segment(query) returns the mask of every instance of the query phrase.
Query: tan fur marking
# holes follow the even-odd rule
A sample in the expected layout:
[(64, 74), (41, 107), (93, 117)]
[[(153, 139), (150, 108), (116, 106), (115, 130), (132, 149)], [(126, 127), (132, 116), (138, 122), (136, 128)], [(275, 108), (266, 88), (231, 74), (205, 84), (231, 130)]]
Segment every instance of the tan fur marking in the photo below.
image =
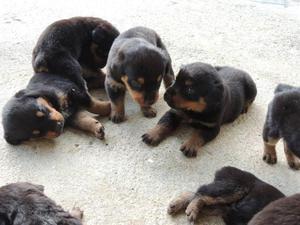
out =
[(289, 166), (293, 169), (298, 169), (296, 170), (300, 169), (300, 163), (298, 158), (288, 147), (286, 142), (284, 140), (284, 150), (287, 161)]
[(146, 82), (145, 81), (143, 77), (142, 79), (141, 77), (137, 79), (138, 83), (142, 85)]
[(108, 116), (110, 114), (111, 110), (111, 106), (110, 102), (106, 101), (102, 101), (98, 100), (91, 96), (91, 105), (88, 109), (89, 112), (97, 114), (101, 116)]
[(50, 131), (46, 133), (45, 138), (46, 138), (52, 139), (57, 137), (61, 134), (52, 131)]
[(39, 117), (44, 117), (45, 115), (43, 112), (39, 111), (37, 111), (36, 116)]
[(174, 95), (173, 97), (173, 101), (175, 105), (175, 107), (177, 107), (181, 109), (185, 109), (190, 110), (197, 112), (202, 112), (206, 109), (207, 105), (204, 98), (202, 97), (200, 97), (198, 101), (192, 101), (186, 100), (179, 95)]
[(133, 90), (128, 83), (128, 76), (125, 75), (121, 77), (121, 79), (124, 83), (126, 87), (133, 99), (135, 101), (140, 105), (143, 106), (144, 104), (144, 98), (143, 94)]
[(41, 97), (37, 98), (38, 105), (39, 104), (44, 105), (44, 107), (48, 108), (48, 109), (50, 112), (50, 119), (56, 121), (64, 121), (64, 119), (63, 115), (54, 108), (52, 106), (47, 100)]
[(159, 75), (157, 78), (157, 82), (161, 82), (162, 78), (162, 75)]
[(185, 83), (186, 86), (189, 86), (193, 84), (194, 83), (190, 80), (186, 80)]
[(36, 74), (37, 73), (38, 73), (47, 72), (45, 73), (49, 72), (48, 68), (43, 66), (41, 66), (35, 69)]
[(38, 130), (33, 130), (32, 134), (33, 133), (35, 135), (36, 135), (40, 134), (40, 131)]

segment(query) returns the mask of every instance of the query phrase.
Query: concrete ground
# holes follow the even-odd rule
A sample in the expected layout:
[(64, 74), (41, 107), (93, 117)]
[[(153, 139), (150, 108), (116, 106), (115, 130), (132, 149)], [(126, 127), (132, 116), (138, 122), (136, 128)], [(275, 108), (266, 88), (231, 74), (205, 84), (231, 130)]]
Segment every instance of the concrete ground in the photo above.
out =
[[(183, 64), (198, 61), (202, 61), (217, 65), (231, 65), (248, 71), (256, 82), (258, 89), (258, 96), (248, 114), (242, 116), (235, 122), (222, 128), (221, 133), (215, 140), (203, 148), (196, 159), (189, 159), (183, 156), (179, 150), (180, 145), (188, 136), (191, 130), (185, 127), (154, 149), (142, 143), (140, 136), (155, 124), (159, 118), (168, 108), (161, 98), (156, 105), (158, 112), (157, 118), (151, 119), (143, 118), (136, 104), (129, 97), (126, 106), (128, 121), (119, 125), (114, 124), (106, 118), (101, 119), (106, 128), (106, 141), (104, 142), (70, 128), (60, 137), (53, 141), (37, 141), (17, 147), (11, 146), (0, 140), (0, 185), (18, 181), (27, 181), (45, 185), (47, 194), (67, 209), (78, 206), (85, 210), (85, 220), (88, 225), (110, 224), (119, 225), (188, 224), (184, 215), (174, 218), (169, 217), (166, 213), (167, 205), (172, 198), (184, 190), (194, 191), (200, 185), (211, 181), (215, 171), (223, 166), (230, 165), (252, 172), (264, 180), (271, 183), (288, 195), (300, 191), (300, 172), (289, 170), (283, 152), (281, 142), (278, 147), (279, 161), (276, 166), (269, 166), (262, 161), (262, 140), (261, 133), (268, 103), (272, 97), (274, 87), (281, 82), (300, 86), (300, 7), (296, 4), (289, 8), (272, 5), (266, 5), (244, 0), (209, 1), (189, 0), (134, 0), (130, 1), (114, 0), (67, 1), (55, 0), (49, 1), (27, 0), (1, 0), (0, 5), (0, 102), (1, 106), (18, 90), (25, 86), (32, 74), (31, 61), (31, 52), (39, 35), (46, 26), (56, 20), (79, 15), (84, 16), (95, 16), (107, 19), (122, 31), (134, 26), (141, 25), (153, 28), (160, 34), (171, 55), (175, 72)], [(199, 221), (199, 224), (212, 225), (222, 224), (220, 219), (211, 218)], [(104, 93), (95, 93), (101, 97)]]

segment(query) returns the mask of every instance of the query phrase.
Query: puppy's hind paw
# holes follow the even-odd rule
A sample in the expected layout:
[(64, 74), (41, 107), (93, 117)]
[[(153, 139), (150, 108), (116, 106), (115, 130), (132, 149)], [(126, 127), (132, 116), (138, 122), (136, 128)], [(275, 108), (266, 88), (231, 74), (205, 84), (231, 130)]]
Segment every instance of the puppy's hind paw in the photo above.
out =
[(98, 139), (103, 140), (105, 136), (105, 129), (103, 125), (99, 122), (96, 123), (95, 131), (95, 135)]
[(270, 164), (276, 164), (277, 162), (277, 156), (273, 154), (267, 153), (266, 152), (263, 156), (263, 160), (267, 163)]

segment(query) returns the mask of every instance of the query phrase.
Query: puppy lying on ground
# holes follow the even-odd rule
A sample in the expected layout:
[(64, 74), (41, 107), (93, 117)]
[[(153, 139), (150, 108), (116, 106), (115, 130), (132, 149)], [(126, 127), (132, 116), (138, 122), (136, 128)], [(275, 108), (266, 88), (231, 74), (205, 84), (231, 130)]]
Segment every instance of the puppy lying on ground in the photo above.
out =
[(2, 114), (3, 118), (4, 134), (6, 141), (15, 145), (20, 144), (24, 141), (34, 138), (40, 137), (53, 138), (60, 135), (65, 124), (68, 124), (93, 133), (100, 139), (104, 139), (104, 129), (100, 122), (87, 114), (83, 109), (87, 109), (88, 111), (102, 116), (106, 116), (110, 114), (110, 103), (97, 100), (90, 95), (86, 88), (86, 81), (82, 78), (86, 78), (90, 87), (100, 86), (104, 86), (104, 78), (101, 73), (100, 69), (105, 65), (108, 53), (113, 41), (118, 36), (118, 31), (108, 22), (100, 19), (87, 17), (78, 17), (60, 21), (54, 23), (47, 28), (40, 37), (38, 42), (33, 52), (33, 67), (36, 72), (25, 89), (18, 92), (5, 106)]
[(264, 153), (263, 160), (270, 164), (275, 164), (277, 161), (276, 151), (275, 147), (280, 138), (283, 138), (284, 146), (284, 150), (287, 160), (289, 166), (293, 169), (300, 169), (300, 164), (299, 160), (300, 154), (300, 132), (299, 128), (300, 124), (300, 88), (294, 87), (287, 85), (281, 84), (276, 87), (275, 91), (275, 95), (273, 99), (269, 105), (266, 120), (264, 126), (263, 132), (264, 148)]
[(70, 213), (65, 211), (52, 200), (47, 197), (44, 193), (44, 187), (40, 185), (35, 185), (28, 183), (13, 183), (0, 188), (0, 224), (3, 225), (57, 225), (82, 225), (82, 222), (81, 222), (83, 214), (78, 208), (73, 209)]
[(145, 117), (156, 117), (156, 111), (151, 106), (157, 101), (159, 88), (162, 80), (164, 80), (165, 87), (169, 87), (174, 79), (174, 75), (171, 63), (171, 59), (165, 47), (157, 33), (150, 29), (143, 27), (136, 27), (126, 31), (118, 36), (113, 45), (109, 54), (107, 68), (107, 76), (105, 84), (107, 93), (112, 103), (111, 120), (115, 123), (119, 123), (125, 120), (124, 98), (126, 90), (128, 90), (133, 99), (139, 104)]
[(300, 194), (295, 194), (295, 195), (277, 200), (273, 202), (268, 205), (261, 211), (255, 215), (248, 225), (299, 225), (300, 223)]
[(192, 126), (195, 130), (190, 139), (181, 146), (181, 150), (187, 157), (195, 157), (198, 151), (203, 145), (212, 140), (217, 136), (220, 130), (220, 126), (225, 123), (233, 122), (241, 113), (246, 113), (248, 108), (255, 98), (257, 93), (256, 86), (252, 79), (246, 72), (230, 67), (214, 67), (208, 64), (200, 63), (194, 63), (183, 66), (178, 73), (175, 83), (167, 89), (164, 98), (171, 108), (159, 121), (157, 125), (147, 133), (142, 136), (143, 141), (150, 145), (157, 145), (177, 128), (181, 122), (185, 122)]
[(238, 169), (233, 167), (225, 167), (215, 173), (215, 177), (213, 182), (207, 185), (204, 185), (199, 188), (196, 193), (184, 193), (170, 203), (168, 210), (169, 215), (174, 215), (184, 210), (190, 222), (194, 222), (198, 218), (200, 214), (211, 216), (221, 216), (226, 224), (227, 225), (246, 225), (253, 216), (271, 202), (285, 196), (278, 190), (272, 186), (262, 181), (250, 173)]

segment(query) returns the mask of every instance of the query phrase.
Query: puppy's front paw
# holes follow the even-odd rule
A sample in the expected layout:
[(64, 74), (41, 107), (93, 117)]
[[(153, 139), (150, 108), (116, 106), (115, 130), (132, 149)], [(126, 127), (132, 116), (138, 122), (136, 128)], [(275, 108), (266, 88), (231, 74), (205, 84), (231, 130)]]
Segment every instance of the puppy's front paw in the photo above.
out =
[(189, 204), (185, 212), (189, 221), (192, 223), (194, 223), (196, 220), (198, 216), (199, 212), (199, 210), (197, 206), (193, 204)]
[(204, 145), (204, 141), (200, 138), (195, 138), (193, 137), (187, 141), (183, 144), (182, 145), (180, 149), (185, 156), (190, 157), (196, 157), (197, 155), (198, 150)]
[(143, 114), (145, 117), (150, 118), (156, 117), (157, 113), (156, 109), (155, 109), (151, 107), (142, 107), (141, 109), (143, 113)]
[(125, 116), (123, 114), (115, 113), (117, 112), (112, 112), (109, 119), (113, 122), (116, 123), (120, 123), (124, 121), (125, 120)]
[(268, 153), (264, 153), (263, 158), (264, 161), (269, 164), (276, 164), (277, 162), (277, 156), (274, 154)]
[(190, 192), (185, 192), (187, 193), (183, 193), (175, 199), (170, 202), (169, 206), (167, 211), (169, 215), (174, 215), (181, 211), (186, 209), (188, 205), (194, 196), (194, 194)]
[(158, 133), (153, 130), (150, 130), (149, 132), (142, 135), (142, 141), (147, 144), (152, 146), (156, 146), (160, 143), (162, 139)]
[(95, 135), (98, 139), (103, 140), (105, 136), (105, 132), (103, 131), (105, 131), (104, 127), (100, 122), (96, 122), (95, 131)]

